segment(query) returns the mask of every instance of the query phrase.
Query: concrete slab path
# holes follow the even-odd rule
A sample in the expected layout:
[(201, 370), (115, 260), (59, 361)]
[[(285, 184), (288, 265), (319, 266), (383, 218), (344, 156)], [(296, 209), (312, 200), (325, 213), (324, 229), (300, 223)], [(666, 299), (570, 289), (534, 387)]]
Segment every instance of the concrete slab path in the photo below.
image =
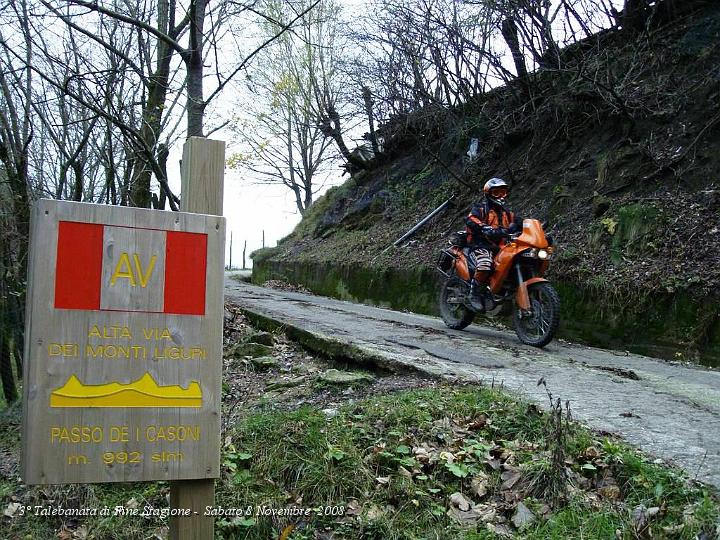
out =
[(389, 310), (310, 295), (262, 288), (228, 279), (226, 283), (226, 296), (250, 313), (279, 322), (307, 337), (329, 342), (351, 359), (412, 368), (454, 380), (494, 382), (519, 393), (543, 406), (548, 406), (548, 396), (538, 381), (543, 377), (553, 395), (569, 401), (574, 417), (594, 429), (617, 434), (650, 454), (684, 467), (690, 476), (720, 489), (720, 371), (676, 364), (657, 359), (556, 341), (541, 350), (522, 345), (514, 333), (482, 326), (482, 318), (463, 331), (449, 330), (439, 318)]

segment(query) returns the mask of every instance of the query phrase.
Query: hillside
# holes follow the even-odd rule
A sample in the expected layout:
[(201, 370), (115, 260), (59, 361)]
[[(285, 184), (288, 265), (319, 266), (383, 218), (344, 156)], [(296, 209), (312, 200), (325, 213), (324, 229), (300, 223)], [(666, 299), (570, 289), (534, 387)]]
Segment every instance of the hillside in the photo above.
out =
[[(547, 220), (560, 249), (549, 276), (557, 285), (563, 301), (563, 335), (588, 343), (716, 364), (720, 358), (719, 282), (720, 278), (720, 7), (715, 3), (629, 42), (620, 31), (609, 31), (563, 51), (563, 69), (532, 73), (532, 100), (519, 99), (517, 88), (501, 87), (460, 108), (419, 110), (382, 127), (383, 156), (314, 203), (294, 232), (276, 247), (254, 253), (254, 282), (281, 278), (319, 293), (433, 314), (436, 284), (435, 257), (451, 231), (462, 228), (462, 221), (487, 177), (500, 176), (513, 184), (510, 206), (522, 215)], [(400, 248), (385, 248), (453, 193), (456, 204)], [(472, 138), (479, 139), (478, 155), (471, 159), (467, 153)]]

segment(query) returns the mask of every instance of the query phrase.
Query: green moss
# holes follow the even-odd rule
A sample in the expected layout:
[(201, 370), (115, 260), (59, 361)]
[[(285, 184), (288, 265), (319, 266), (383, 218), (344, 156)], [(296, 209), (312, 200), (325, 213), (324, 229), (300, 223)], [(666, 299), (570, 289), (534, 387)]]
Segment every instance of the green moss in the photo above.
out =
[[(614, 263), (620, 263), (623, 254), (628, 255), (635, 255), (651, 247), (652, 241), (657, 236), (662, 224), (662, 217), (658, 208), (651, 205), (641, 204), (633, 204), (619, 208), (616, 220), (617, 225), (612, 235), (611, 252), (611, 257)], [(606, 221), (613, 218), (605, 218)]]
[(694, 359), (705, 365), (720, 365), (720, 309), (714, 304), (695, 299), (689, 294), (665, 294), (643, 295), (616, 291), (614, 298), (607, 294), (606, 285), (602, 280), (597, 287), (581, 287), (576, 284), (557, 283), (553, 284), (561, 296), (562, 308), (561, 336), (603, 347), (623, 349), (638, 353), (669, 358)]
[(261, 284), (270, 279), (278, 279), (296, 284), (302, 284), (317, 294), (345, 300), (401, 310), (405, 309), (418, 313), (437, 315), (438, 275), (434, 269), (422, 268), (411, 268), (400, 270), (388, 268), (347, 265), (337, 266), (327, 263), (264, 261), (255, 261), (253, 272), (253, 283)]
[(281, 247), (265, 247), (267, 248), (262, 248), (255, 251), (250, 254), (254, 264), (261, 263), (275, 256), (281, 252)]

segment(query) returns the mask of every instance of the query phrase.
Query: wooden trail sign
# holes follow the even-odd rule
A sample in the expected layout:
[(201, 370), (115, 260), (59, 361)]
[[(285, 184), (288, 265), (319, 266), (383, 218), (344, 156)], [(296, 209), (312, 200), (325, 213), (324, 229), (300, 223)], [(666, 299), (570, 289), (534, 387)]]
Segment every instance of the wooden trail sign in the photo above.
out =
[(34, 207), (32, 219), (24, 382), (23, 477), (27, 484), (169, 480), (214, 478), (219, 476), (223, 279), (225, 221), (223, 217), (41, 199)]

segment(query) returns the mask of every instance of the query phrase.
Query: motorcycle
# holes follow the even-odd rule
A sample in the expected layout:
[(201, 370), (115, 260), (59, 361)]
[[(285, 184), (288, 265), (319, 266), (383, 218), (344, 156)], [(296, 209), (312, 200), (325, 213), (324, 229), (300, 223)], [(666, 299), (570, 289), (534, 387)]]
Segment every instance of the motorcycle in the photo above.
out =
[(540, 221), (533, 219), (524, 219), (522, 232), (509, 235), (494, 256), (494, 270), (488, 283), (492, 296), (481, 306), (471, 301), (470, 294), (472, 277), (475, 272), (474, 256), (467, 244), (466, 232), (462, 231), (453, 234), (449, 242), (450, 247), (442, 250), (438, 257), (437, 268), (445, 278), (442, 284), (439, 299), (440, 313), (446, 325), (453, 329), (463, 329), (472, 323), (477, 313), (484, 313), (489, 316), (512, 315), (514, 329), (521, 342), (536, 347), (544, 347), (552, 340), (559, 326), (560, 314), (560, 300), (556, 291), (544, 276), (547, 270), (554, 251), (552, 238), (546, 235)]

